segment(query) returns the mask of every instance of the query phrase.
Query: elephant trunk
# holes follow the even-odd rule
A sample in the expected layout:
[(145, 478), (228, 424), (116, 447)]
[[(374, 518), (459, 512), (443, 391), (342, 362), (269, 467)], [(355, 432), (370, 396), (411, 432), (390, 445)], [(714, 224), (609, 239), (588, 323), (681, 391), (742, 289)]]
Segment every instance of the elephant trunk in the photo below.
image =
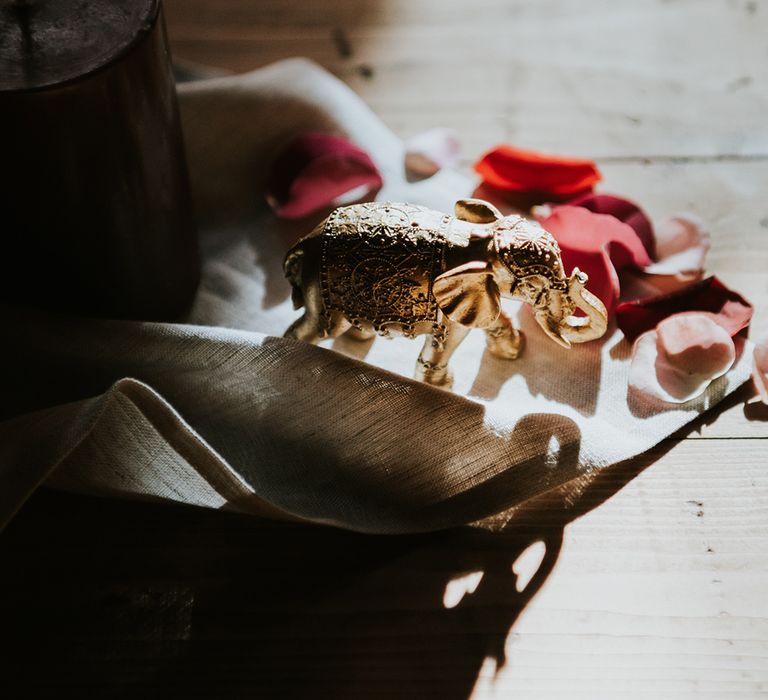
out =
[[(569, 280), (568, 291), (556, 300), (550, 298), (548, 306), (536, 309), (534, 313), (536, 320), (548, 336), (566, 348), (570, 347), (571, 343), (582, 343), (597, 339), (603, 336), (607, 328), (607, 312), (602, 302), (594, 295), (586, 289), (587, 275), (575, 268)], [(578, 307), (586, 316), (574, 316), (573, 311)]]

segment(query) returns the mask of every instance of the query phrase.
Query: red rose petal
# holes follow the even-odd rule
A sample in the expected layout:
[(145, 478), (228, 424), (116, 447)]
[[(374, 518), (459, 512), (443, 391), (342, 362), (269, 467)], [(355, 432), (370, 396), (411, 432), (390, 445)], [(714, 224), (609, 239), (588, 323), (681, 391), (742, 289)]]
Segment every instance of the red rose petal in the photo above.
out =
[(732, 336), (748, 326), (753, 312), (752, 305), (740, 295), (726, 287), (715, 277), (709, 277), (668, 294), (620, 303), (616, 310), (618, 325), (628, 340), (632, 341), (645, 332), (653, 329), (664, 319), (675, 314), (691, 311), (700, 311), (706, 313)]
[(588, 289), (604, 303), (609, 313), (619, 298), (620, 288), (617, 272), (626, 267), (642, 268), (651, 262), (643, 245), (634, 230), (628, 225), (609, 215), (594, 213), (585, 208), (569, 206), (558, 206), (549, 215), (538, 220), (542, 226), (553, 235), (560, 245), (565, 270), (568, 274), (576, 266), (589, 276)]
[(320, 133), (307, 133), (295, 139), (280, 153), (273, 165), (267, 188), (267, 199), (277, 216), (288, 219), (301, 218), (319, 210), (343, 203), (345, 195), (354, 193), (356, 201), (366, 196), (372, 198), (383, 185), (383, 180), (375, 164), (365, 151), (340, 136)]
[(473, 167), (486, 183), (500, 190), (518, 192), (539, 192), (560, 195), (571, 195), (589, 190), (602, 179), (594, 161), (549, 155), (501, 144), (484, 155)]
[[(655, 236), (652, 222), (642, 209), (635, 203), (627, 199), (614, 195), (606, 194), (585, 193), (563, 203), (570, 206), (583, 207), (595, 213), (611, 215), (633, 228), (646, 250), (649, 257), (654, 261), (656, 254)], [(553, 207), (559, 206), (553, 203)]]
[(625, 302), (654, 297), (661, 295), (666, 295), (685, 288), (691, 283), (702, 279), (702, 275), (687, 275), (683, 274), (665, 275), (649, 273), (645, 270), (641, 271), (632, 270), (622, 274), (621, 282), (621, 294), (620, 301)]

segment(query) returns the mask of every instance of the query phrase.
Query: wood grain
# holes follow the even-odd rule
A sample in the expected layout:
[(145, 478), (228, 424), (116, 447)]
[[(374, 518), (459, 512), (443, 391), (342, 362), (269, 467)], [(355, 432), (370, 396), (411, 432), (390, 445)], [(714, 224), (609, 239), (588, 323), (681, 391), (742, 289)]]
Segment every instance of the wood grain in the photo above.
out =
[[(292, 527), (199, 510), (107, 502), (41, 491), (0, 539), (5, 578), (2, 611), (6, 635), (19, 641), (20, 668), (42, 688), (75, 688), (87, 695), (219, 697), (404, 698), (758, 698), (768, 691), (768, 408), (756, 403), (748, 386), (685, 430), (642, 457), (573, 483), (510, 514), (504, 531), (491, 535), (470, 530), (404, 538), (373, 538), (321, 528)], [(755, 303), (754, 331), (768, 332), (768, 61), (768, 4), (759, 0), (532, 1), (448, 3), (431, 0), (303, 0), (165, 0), (170, 36), (176, 57), (239, 72), (296, 54), (311, 57), (344, 79), (403, 137), (433, 125), (457, 128), (465, 149), (465, 171), (482, 151), (498, 142), (597, 158), (609, 189), (641, 201), (655, 219), (686, 210), (708, 222), (714, 238), (708, 267)]]

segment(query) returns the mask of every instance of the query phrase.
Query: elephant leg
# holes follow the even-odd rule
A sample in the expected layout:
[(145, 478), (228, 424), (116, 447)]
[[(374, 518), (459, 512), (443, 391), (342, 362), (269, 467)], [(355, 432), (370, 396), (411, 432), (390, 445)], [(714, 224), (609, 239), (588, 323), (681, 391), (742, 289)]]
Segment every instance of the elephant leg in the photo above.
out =
[(372, 328), (368, 329), (352, 326), (346, 331), (346, 335), (351, 338), (358, 341), (366, 341), (370, 340), (376, 336), (376, 332)]
[(523, 351), (525, 337), (521, 331), (515, 329), (510, 318), (502, 312), (492, 326), (486, 329), (486, 344), (490, 353), (497, 357), (504, 359), (517, 359)]
[(288, 328), (284, 334), (284, 338), (291, 338), (314, 344), (318, 342), (322, 337), (322, 333), (319, 327), (319, 319), (307, 311)]
[(341, 335), (349, 329), (352, 324), (341, 314), (336, 313), (332, 315), (329, 321), (321, 320), (321, 316), (307, 309), (302, 317), (296, 320), (285, 332), (284, 337), (291, 338), (314, 344), (323, 339), (330, 338), (335, 338)]
[(350, 328), (351, 324), (341, 312), (334, 311), (329, 314), (325, 313), (319, 285), (316, 281), (310, 280), (303, 285), (304, 314), (291, 325), (283, 335), (287, 338), (291, 338), (314, 344), (325, 338), (336, 338)]
[(322, 303), (319, 297), (317, 287), (313, 285), (307, 285), (304, 289), (304, 314), (290, 325), (284, 334), (284, 337), (315, 344), (326, 336), (324, 320), (322, 314)]
[(446, 326), (445, 337), (442, 341), (434, 335), (428, 335), (423, 348), (417, 360), (415, 374), (416, 378), (434, 385), (450, 388), (453, 382), (453, 376), (448, 366), (452, 354), (469, 332), (470, 328), (457, 323), (451, 323)]

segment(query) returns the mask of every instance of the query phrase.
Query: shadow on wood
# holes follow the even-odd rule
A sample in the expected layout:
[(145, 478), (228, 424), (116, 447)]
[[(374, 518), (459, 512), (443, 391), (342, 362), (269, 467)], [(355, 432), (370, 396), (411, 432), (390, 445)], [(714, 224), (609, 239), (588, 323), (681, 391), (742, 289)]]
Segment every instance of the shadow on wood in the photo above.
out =
[(356, 698), (373, 696), (468, 698), (486, 659), (503, 666), (505, 641), (519, 615), (547, 578), (558, 558), (566, 524), (605, 501), (659, 456), (659, 451), (569, 483), (499, 518), (499, 532), (465, 529), (413, 536), (377, 537), (319, 527), (285, 525), (200, 509), (106, 501), (43, 490), (37, 493), (0, 538), (4, 574), (1, 606), (6, 640), (15, 640), (3, 676), (9, 684), (33, 693), (66, 689), (84, 694), (160, 697), (311, 697)]

